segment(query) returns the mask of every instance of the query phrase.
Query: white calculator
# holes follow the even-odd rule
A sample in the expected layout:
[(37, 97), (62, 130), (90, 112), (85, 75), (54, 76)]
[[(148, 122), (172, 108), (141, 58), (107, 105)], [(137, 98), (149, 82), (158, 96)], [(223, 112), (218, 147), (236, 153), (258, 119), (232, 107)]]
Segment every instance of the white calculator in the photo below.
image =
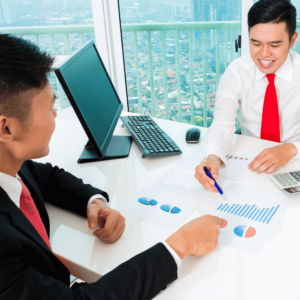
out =
[(295, 172), (280, 173), (272, 175), (270, 175), (270, 177), (279, 188), (286, 192), (290, 194), (300, 193), (300, 171), (293, 171)]

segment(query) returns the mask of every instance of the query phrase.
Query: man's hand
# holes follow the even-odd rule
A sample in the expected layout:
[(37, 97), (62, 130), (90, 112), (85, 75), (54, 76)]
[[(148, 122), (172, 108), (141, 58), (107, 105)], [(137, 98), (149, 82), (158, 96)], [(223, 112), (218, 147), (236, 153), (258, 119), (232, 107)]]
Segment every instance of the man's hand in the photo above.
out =
[(291, 143), (287, 143), (289, 144), (284, 144), (263, 150), (249, 165), (248, 167), (253, 173), (256, 169), (256, 173), (260, 174), (265, 171), (266, 175), (271, 173), (280, 167), (288, 163), (293, 157), (297, 155), (298, 151), (295, 145)]
[(94, 229), (98, 223), (101, 230), (95, 230), (93, 233), (98, 239), (105, 243), (111, 244), (119, 240), (125, 229), (125, 218), (117, 211), (112, 209), (104, 202), (100, 199), (95, 199), (92, 203), (88, 208), (87, 212), (89, 228)]
[(179, 256), (182, 260), (186, 256), (190, 255), (193, 256), (201, 256), (209, 253), (215, 249), (218, 244), (218, 237), (220, 233), (219, 226), (217, 225), (224, 225), (226, 221), (215, 216), (206, 215), (199, 218), (193, 220), (182, 227), (176, 232), (169, 237), (166, 241), (174, 250)]
[(206, 166), (212, 175), (214, 179), (218, 179), (219, 170), (222, 162), (220, 158), (215, 155), (209, 155), (206, 161), (196, 167), (195, 172), (195, 177), (200, 183), (207, 191), (215, 192), (219, 192), (218, 191), (215, 186), (215, 182), (207, 176), (204, 170), (204, 166)]

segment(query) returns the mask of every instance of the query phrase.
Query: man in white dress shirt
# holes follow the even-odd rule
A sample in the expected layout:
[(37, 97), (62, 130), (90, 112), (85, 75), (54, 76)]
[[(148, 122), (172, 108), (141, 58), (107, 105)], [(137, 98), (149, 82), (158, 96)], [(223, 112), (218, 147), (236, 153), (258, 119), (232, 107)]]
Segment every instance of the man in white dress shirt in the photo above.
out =
[(235, 129), (237, 110), (240, 106), (240, 120), (241, 131), (243, 135), (280, 142), (283, 144), (263, 150), (249, 165), (249, 169), (253, 172), (269, 174), (290, 161), (294, 157), (300, 159), (300, 55), (290, 50), (294, 45), (298, 35), (296, 31), (296, 10), (289, 0), (260, 0), (253, 5), (248, 14), (249, 42), (250, 54), (241, 57), (231, 63), (222, 77), (217, 92), (214, 113), (214, 120), (208, 132), (205, 144), (207, 152), (207, 160), (196, 168), (195, 176), (208, 191), (217, 192), (213, 182), (205, 173), (202, 167), (207, 166), (214, 178), (217, 179), (220, 167), (225, 167), (225, 158), (230, 149)]

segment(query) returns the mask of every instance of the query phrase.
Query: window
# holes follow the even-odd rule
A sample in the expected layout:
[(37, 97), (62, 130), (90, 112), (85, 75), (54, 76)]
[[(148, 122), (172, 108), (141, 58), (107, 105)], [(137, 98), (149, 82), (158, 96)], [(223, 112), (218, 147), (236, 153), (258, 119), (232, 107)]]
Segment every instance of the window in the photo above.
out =
[(163, 0), (119, 0), (126, 74), (129, 110), (142, 114), (147, 114), (157, 117), (207, 127), (212, 123), (216, 92), (220, 78), (231, 61), (241, 56), (240, 48), (236, 53), (235, 46), (235, 41), (241, 33), (241, 26), (242, 0), (176, 0), (171, 1)]
[[(0, 33), (10, 33), (32, 41), (49, 53), (59, 57), (69, 55), (78, 49), (89, 40), (94, 38), (94, 27), (91, 0), (0, 0)], [(57, 97), (55, 107), (57, 110), (71, 106), (53, 71), (49, 76), (49, 81), (52, 86)]]

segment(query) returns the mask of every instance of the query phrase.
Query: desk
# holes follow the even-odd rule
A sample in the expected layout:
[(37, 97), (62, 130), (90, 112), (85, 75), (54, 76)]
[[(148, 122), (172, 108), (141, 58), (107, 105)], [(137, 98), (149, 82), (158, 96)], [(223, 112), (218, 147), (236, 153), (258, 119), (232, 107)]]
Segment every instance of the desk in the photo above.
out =
[[(300, 196), (294, 196), (295, 198), (282, 221), (258, 256), (220, 245), (210, 254), (203, 257), (188, 257), (184, 259), (178, 273), (179, 279), (168, 287), (155, 298), (159, 300), (230, 299), (240, 300), (245, 299), (253, 300), (262, 299), (300, 299), (300, 233), (298, 229), (300, 210)], [(58, 112), (57, 127), (50, 143), (50, 155), (37, 161), (50, 162), (61, 167), (79, 177), (85, 182), (106, 191), (110, 196), (110, 205), (113, 209), (120, 203), (124, 201), (131, 195), (168, 170), (197, 146), (185, 143), (185, 131), (192, 126), (159, 119), (154, 119), (174, 140), (181, 148), (184, 154), (165, 158), (141, 159), (142, 153), (134, 141), (128, 158), (80, 165), (76, 163), (87, 140), (86, 136), (72, 109), (72, 107)], [(47, 208), (51, 222), (51, 234), (50, 238), (53, 250), (69, 269), (73, 275), (89, 282), (95, 281), (101, 276), (112, 270), (121, 263), (157, 243), (166, 239), (172, 232), (126, 215), (126, 229), (120, 240), (112, 245), (107, 245), (95, 239), (87, 225), (86, 219), (47, 204)], [(233, 148), (248, 151), (258, 152), (276, 144), (271, 142), (243, 136), (235, 136)], [(265, 174), (262, 179), (256, 186), (260, 188), (281, 193)], [(282, 171), (296, 169), (300, 169), (300, 161), (295, 160), (282, 168)], [(127, 129), (122, 127), (119, 121), (114, 134), (123, 135), (128, 135)], [(206, 129), (201, 127), (201, 144), (204, 140), (206, 135)], [(204, 207), (200, 207), (192, 214), (191, 218), (198, 216)]]

